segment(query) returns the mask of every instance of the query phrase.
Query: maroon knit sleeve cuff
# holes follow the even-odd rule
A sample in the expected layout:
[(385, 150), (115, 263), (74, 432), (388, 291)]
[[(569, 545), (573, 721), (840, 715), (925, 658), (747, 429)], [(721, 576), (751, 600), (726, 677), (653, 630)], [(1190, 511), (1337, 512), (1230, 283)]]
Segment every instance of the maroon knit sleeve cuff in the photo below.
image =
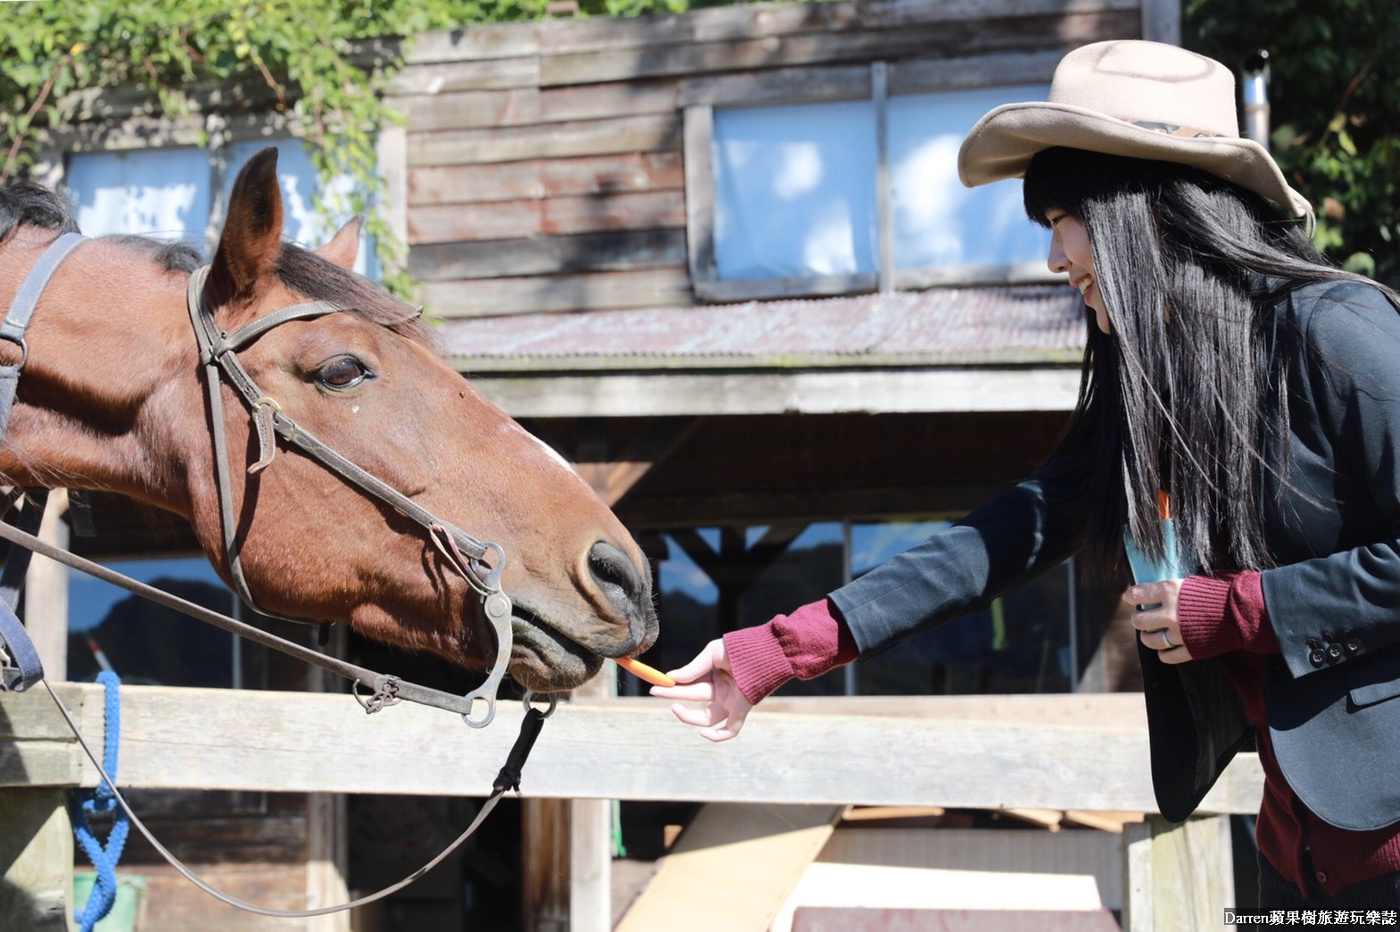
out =
[(1241, 647), (1239, 630), (1226, 623), (1226, 611), (1231, 586), (1230, 579), (1193, 575), (1184, 579), (1178, 594), (1177, 615), (1183, 642), (1194, 659), (1204, 659), (1216, 656)]
[(794, 675), (791, 663), (783, 652), (783, 648), (775, 629), (775, 622), (785, 616), (780, 616), (766, 624), (725, 633), (722, 638), (733, 676), (740, 691), (750, 703), (757, 704)]
[(1253, 570), (1221, 574), (1217, 577), (1191, 576), (1184, 580), (1178, 596), (1178, 618), (1184, 643), (1194, 658), (1202, 659), (1240, 648), (1256, 653), (1278, 653), (1280, 648), (1264, 603), (1261, 572)]
[(727, 633), (723, 637), (726, 652), (734, 679), (744, 697), (755, 704), (793, 676), (809, 680), (857, 658), (858, 649), (853, 637), (830, 601), (825, 598), (800, 607), (788, 615), (778, 615), (764, 625)]

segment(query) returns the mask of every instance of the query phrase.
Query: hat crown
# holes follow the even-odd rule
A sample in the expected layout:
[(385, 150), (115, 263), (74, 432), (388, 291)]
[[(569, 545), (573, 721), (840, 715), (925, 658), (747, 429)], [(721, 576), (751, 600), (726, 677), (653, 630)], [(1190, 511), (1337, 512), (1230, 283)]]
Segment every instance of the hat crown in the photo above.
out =
[(1119, 40), (1091, 44), (1067, 53), (1055, 70), (1048, 97), (1050, 102), (1089, 109), (1147, 128), (1178, 135), (1210, 135), (1239, 138), (1234, 75), (1217, 61), (1177, 47), (1142, 40)]

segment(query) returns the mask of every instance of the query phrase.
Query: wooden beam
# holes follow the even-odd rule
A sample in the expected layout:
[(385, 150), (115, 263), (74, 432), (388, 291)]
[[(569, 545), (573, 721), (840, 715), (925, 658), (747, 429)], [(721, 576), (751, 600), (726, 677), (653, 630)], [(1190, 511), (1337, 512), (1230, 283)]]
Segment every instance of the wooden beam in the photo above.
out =
[(1155, 814), (1143, 822), (1124, 826), (1124, 898), (1122, 927), (1125, 932), (1169, 932), (1173, 930), (1215, 928), (1224, 910), (1238, 905), (1235, 895), (1232, 844), (1228, 817), (1222, 815), (1194, 817), (1181, 824), (1172, 824)]
[(471, 371), (472, 386), (513, 417), (628, 417), (706, 415), (969, 412), (974, 411), (1071, 411), (1078, 395), (1079, 370), (1071, 366), (841, 370), (674, 372), (668, 371), (529, 376), (485, 374), (467, 360), (452, 360), (458, 369)]
[(74, 842), (66, 805), (68, 790), (55, 787), (32, 787), (0, 790), (0, 901), (0, 929), (34, 932), (70, 932), (69, 917), (72, 910)]
[[(1154, 811), (1145, 728), (1121, 725), (1123, 710), (1141, 708), (1141, 695), (1110, 693), (1089, 698), (1070, 694), (1034, 696), (1036, 704), (1081, 710), (1062, 724), (939, 717), (940, 697), (900, 697), (911, 717), (755, 709), (740, 740), (715, 745), (675, 721), (666, 702), (645, 698), (562, 703), (545, 726), (525, 772), (521, 790), (532, 797), (939, 806), (982, 809), (1027, 808)], [(124, 685), (121, 756), (124, 785), (153, 788), (261, 789), (270, 791), (485, 795), (513, 743), (523, 714), (519, 704), (503, 700), (489, 729), (469, 729), (449, 713), (405, 703), (367, 717), (350, 696)], [(31, 735), (52, 720), (27, 700), (47, 697), (0, 694), (0, 718), (18, 733), (16, 765), (0, 773), (1, 785), (34, 785), (39, 782), (26, 766)], [(1202, 812), (1255, 812), (1259, 803), (1263, 775), (1255, 755), (1240, 755), (1205, 800)], [(85, 696), (81, 727), (91, 743), (101, 735), (101, 686), (65, 682), (54, 687), (74, 702)], [(64, 782), (95, 786), (96, 772), (88, 764)]]

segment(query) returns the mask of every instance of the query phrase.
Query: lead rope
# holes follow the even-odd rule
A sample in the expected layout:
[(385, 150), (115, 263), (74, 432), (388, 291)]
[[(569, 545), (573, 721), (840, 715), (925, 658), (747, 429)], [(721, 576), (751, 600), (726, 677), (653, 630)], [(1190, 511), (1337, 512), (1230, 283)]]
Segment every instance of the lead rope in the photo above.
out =
[[(124, 812), (118, 812), (114, 818), (105, 843), (99, 842), (88, 821), (88, 813), (108, 813), (115, 809), (116, 789), (110, 778), (106, 777), (94, 790), (72, 792), (69, 801), (69, 810), (75, 838), (96, 871), (96, 879), (78, 922), (81, 932), (92, 932), (96, 924), (108, 915), (117, 897), (116, 867), (129, 833), (130, 817)], [(106, 773), (115, 777), (118, 759), (120, 724), (119, 678), (113, 671), (102, 670), (96, 679), (104, 688), (103, 765)]]
[(511, 790), (519, 791), (522, 768), (542, 729), (544, 720), (553, 713), (558, 698), (551, 693), (548, 708), (542, 712), (530, 705), (532, 693), (527, 692), (524, 698), (525, 714), (518, 737), (494, 782), (492, 792), (468, 827), (440, 853), (420, 868), (399, 881), (374, 893), (339, 905), (299, 910), (278, 909), (249, 902), (220, 890), (202, 879), (162, 844), (134, 812), (108, 772), (81, 734), (72, 715), (46, 679), (42, 683), (88, 758), (96, 769), (104, 785), (110, 788), (112, 796), (130, 821), (160, 855), (185, 878), (205, 892), (228, 905), (243, 911), (276, 918), (311, 918), (355, 908), (380, 900), (408, 886), (436, 867), (474, 834), (505, 793)]

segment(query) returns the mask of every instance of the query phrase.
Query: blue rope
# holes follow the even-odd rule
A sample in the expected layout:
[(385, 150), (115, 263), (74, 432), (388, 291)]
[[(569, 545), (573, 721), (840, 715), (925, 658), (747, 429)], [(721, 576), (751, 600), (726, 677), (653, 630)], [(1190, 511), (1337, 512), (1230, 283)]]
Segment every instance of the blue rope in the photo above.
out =
[[(115, 901), (117, 889), (115, 870), (129, 831), (129, 820), (124, 811), (117, 806), (113, 787), (104, 780), (93, 790), (74, 791), (70, 797), (69, 809), (75, 837), (97, 872), (97, 877), (82, 914), (77, 918), (82, 932), (91, 932), (96, 924), (109, 913)], [(105, 686), (103, 767), (109, 777), (116, 778), (120, 726), (119, 677), (112, 671), (101, 671), (96, 680)], [(88, 813), (102, 813), (115, 812), (112, 826), (105, 845), (98, 842), (88, 823)]]

